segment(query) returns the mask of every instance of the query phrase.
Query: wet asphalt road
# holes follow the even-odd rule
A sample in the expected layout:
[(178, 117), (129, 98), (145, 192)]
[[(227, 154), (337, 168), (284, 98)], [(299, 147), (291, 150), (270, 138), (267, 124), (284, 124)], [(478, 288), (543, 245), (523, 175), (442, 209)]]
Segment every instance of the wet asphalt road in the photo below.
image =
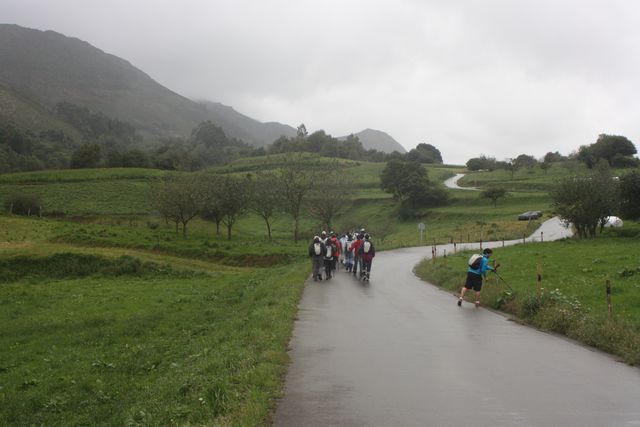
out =
[(307, 281), (290, 345), (291, 364), (286, 379), (286, 390), (274, 416), (274, 426), (636, 426), (640, 426), (640, 369), (627, 366), (604, 354), (559, 337), (516, 324), (502, 315), (466, 303), (458, 309), (455, 296), (423, 282), (412, 273), (412, 267), (431, 252), (431, 248), (413, 248), (378, 253), (374, 260), (371, 283), (361, 283), (342, 270), (330, 281)]

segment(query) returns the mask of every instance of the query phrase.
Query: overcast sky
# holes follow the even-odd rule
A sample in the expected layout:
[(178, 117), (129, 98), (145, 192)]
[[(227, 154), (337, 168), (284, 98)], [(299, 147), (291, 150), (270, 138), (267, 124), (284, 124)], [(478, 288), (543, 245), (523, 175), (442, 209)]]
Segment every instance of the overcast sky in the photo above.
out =
[(640, 141), (640, 1), (628, 0), (368, 0), (108, 0), (0, 0), (0, 22), (55, 31), (84, 40), (104, 51), (126, 59), (165, 86), (189, 98), (218, 101), (260, 121), (278, 121), (295, 127), (303, 122), (310, 132), (321, 129), (336, 137), (370, 128), (385, 131), (409, 150), (424, 141), (438, 147), (446, 163), (462, 163), (483, 153), (501, 160), (524, 153), (540, 157), (550, 150), (567, 154), (584, 144), (594, 143), (600, 133), (624, 135), (637, 145)]

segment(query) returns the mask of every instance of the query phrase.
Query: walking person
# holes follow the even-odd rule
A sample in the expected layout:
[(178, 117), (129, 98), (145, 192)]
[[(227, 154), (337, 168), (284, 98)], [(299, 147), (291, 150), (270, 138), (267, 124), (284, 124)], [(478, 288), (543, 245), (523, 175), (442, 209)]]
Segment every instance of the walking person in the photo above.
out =
[(493, 252), (489, 247), (483, 250), (482, 255), (474, 255), (470, 258), (465, 285), (461, 289), (460, 295), (457, 304), (460, 308), (466, 291), (472, 289), (475, 291), (475, 304), (478, 308), (480, 304), (480, 295), (484, 277), (485, 279), (487, 271), (496, 271), (499, 266), (499, 263), (494, 267), (489, 266), (489, 259)]
[(322, 276), (320, 270), (323, 265), (324, 257), (325, 251), (326, 253), (326, 248), (324, 244), (321, 240), (319, 236), (315, 236), (313, 241), (309, 247), (308, 251), (309, 255), (312, 259), (312, 267), (313, 277), (314, 281), (322, 280)]
[(330, 238), (326, 240), (325, 246), (324, 257), (325, 279), (327, 280), (331, 279), (333, 273), (334, 257), (336, 248), (331, 239)]
[(375, 256), (375, 248), (370, 238), (369, 234), (365, 234), (364, 239), (360, 248), (361, 268), (361, 278), (366, 281), (370, 281), (370, 276), (372, 261)]
[(350, 247), (353, 253), (354, 257), (354, 262), (352, 270), (353, 275), (356, 276), (358, 268), (359, 268), (359, 266), (361, 271), (360, 260), (360, 256), (359, 254), (360, 248), (362, 244), (362, 240), (363, 236), (359, 234), (356, 236), (356, 240), (352, 243)]
[(344, 252), (345, 262), (345, 267), (347, 272), (351, 272), (353, 268), (354, 262), (354, 254), (351, 248), (351, 244), (353, 243), (353, 239), (351, 234), (349, 233), (346, 237), (345, 243), (343, 248)]
[(338, 263), (341, 253), (341, 244), (338, 238), (337, 237), (336, 233), (332, 232), (331, 231), (331, 235), (330, 240), (332, 243), (334, 247), (334, 252), (332, 266), (332, 271), (336, 271), (339, 266)]

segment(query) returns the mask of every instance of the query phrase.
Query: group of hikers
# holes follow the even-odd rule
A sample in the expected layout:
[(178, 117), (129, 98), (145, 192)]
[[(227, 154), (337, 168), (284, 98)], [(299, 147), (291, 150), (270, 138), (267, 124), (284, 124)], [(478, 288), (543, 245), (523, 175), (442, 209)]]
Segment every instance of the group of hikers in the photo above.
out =
[(338, 237), (336, 233), (323, 231), (320, 235), (314, 236), (313, 240), (309, 247), (309, 255), (312, 259), (313, 276), (314, 281), (323, 280), (322, 270), (324, 266), (324, 280), (331, 279), (340, 266), (344, 266), (345, 270), (365, 281), (369, 281), (372, 263), (375, 253), (375, 249), (370, 235), (362, 229), (358, 232), (349, 232)]
[[(324, 230), (319, 236), (314, 236), (313, 241), (309, 247), (309, 255), (312, 259), (313, 275), (314, 281), (331, 279), (340, 266), (344, 266), (347, 272), (357, 276), (364, 281), (369, 281), (372, 263), (375, 253), (375, 248), (368, 233), (362, 228), (359, 232), (348, 232), (339, 237), (333, 231), (327, 234)], [(485, 248), (482, 253), (473, 255), (469, 260), (465, 284), (461, 289), (457, 304), (461, 306), (466, 292), (472, 289), (475, 293), (475, 304), (477, 308), (480, 304), (480, 296), (483, 280), (489, 270), (496, 273), (500, 263), (493, 266), (489, 265), (489, 259), (494, 252), (489, 248)], [(324, 278), (322, 273), (324, 267)]]

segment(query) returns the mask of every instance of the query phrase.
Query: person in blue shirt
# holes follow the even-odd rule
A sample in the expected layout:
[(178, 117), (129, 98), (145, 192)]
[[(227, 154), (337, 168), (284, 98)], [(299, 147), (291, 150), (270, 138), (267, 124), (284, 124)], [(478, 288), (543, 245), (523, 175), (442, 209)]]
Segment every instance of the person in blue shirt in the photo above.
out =
[(499, 263), (494, 267), (489, 266), (489, 259), (493, 252), (490, 248), (483, 249), (483, 252), (481, 261), (476, 269), (470, 265), (467, 271), (467, 275), (465, 284), (461, 290), (457, 305), (461, 306), (465, 294), (468, 289), (474, 289), (476, 297), (475, 304), (477, 308), (480, 304), (480, 296), (483, 280), (486, 276), (487, 271), (495, 271), (499, 267)]

